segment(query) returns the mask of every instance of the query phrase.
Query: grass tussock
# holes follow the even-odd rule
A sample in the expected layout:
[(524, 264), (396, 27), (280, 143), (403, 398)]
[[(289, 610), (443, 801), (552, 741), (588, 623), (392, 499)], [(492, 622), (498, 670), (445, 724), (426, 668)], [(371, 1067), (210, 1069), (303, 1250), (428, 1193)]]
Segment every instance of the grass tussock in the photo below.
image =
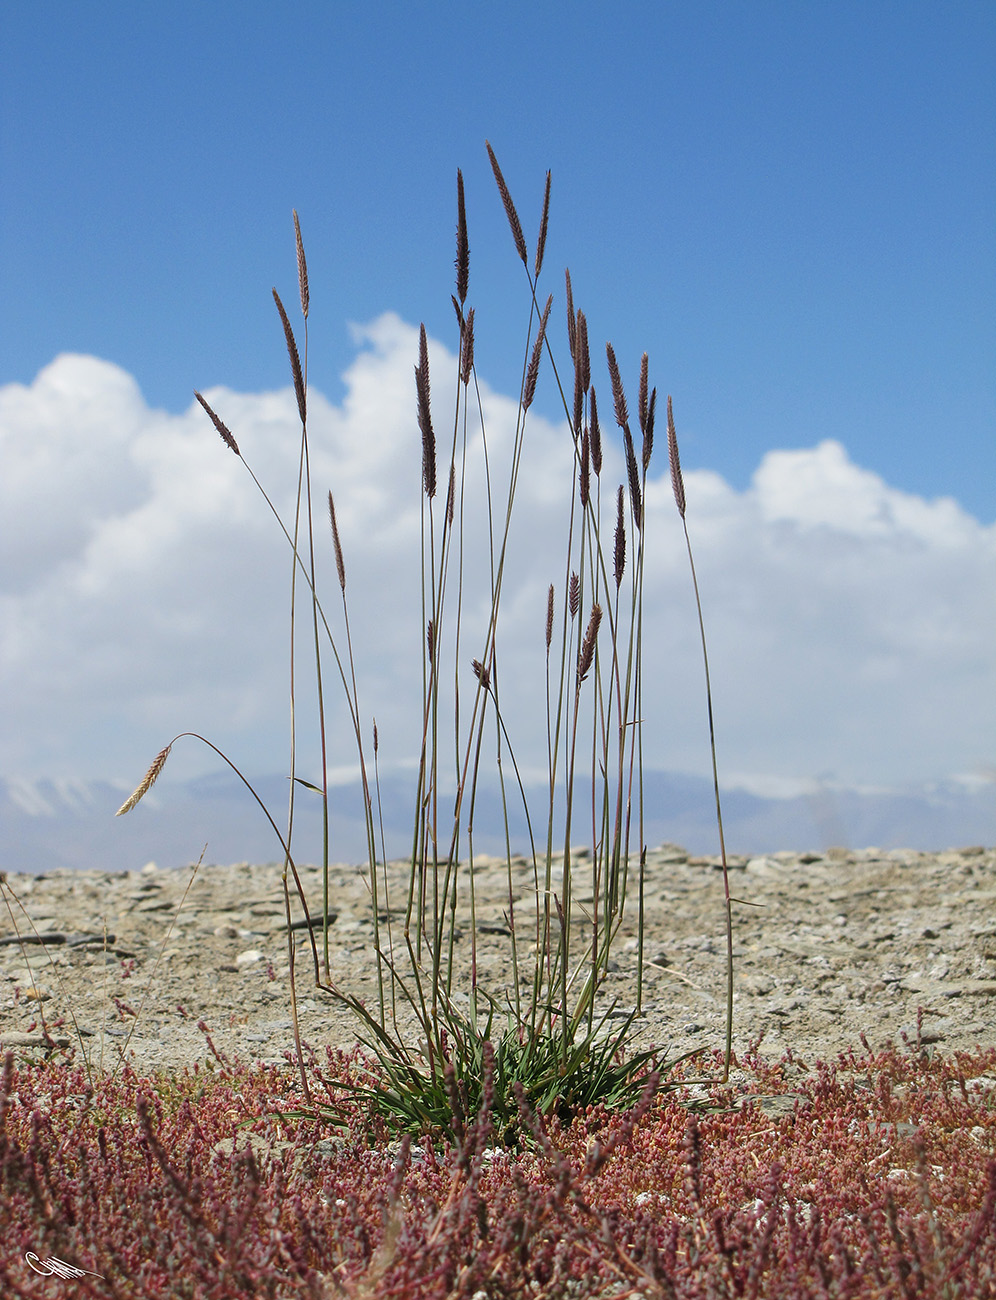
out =
[[(574, 302), (570, 274), (565, 275), (568, 359), (562, 374), (548, 329), (554, 294), (541, 307), (537, 284), (547, 251), (552, 181), (547, 172), (532, 270), (522, 223), (496, 155), (487, 143), (488, 156), (525, 278), (522, 382), (511, 450), (503, 474), (489, 452), (489, 432), (477, 385), (467, 205), (462, 173), (458, 172), (454, 310), (459, 343), (454, 405), (445, 436), (434, 403), (427, 332), (422, 324), (414, 373), (413, 412), (421, 442), (422, 543), (420, 562), (422, 617), (422, 736), (414, 789), (409, 881), (402, 925), (393, 927), (378, 831), (377, 730), (359, 693), (347, 591), (348, 557), (336, 518), (334, 484), (326, 494), (341, 617), (329, 618), (313, 520), (307, 364), (311, 299), (300, 220), (293, 213), (303, 345), (275, 288), (273, 294), (288, 356), (300, 423), (298, 491), (293, 520), (282, 520), (221, 416), (196, 395), (226, 447), (241, 458), (273, 513), (291, 550), (291, 790), (284, 833), (265, 809), (286, 858), (284, 885), (292, 973), (291, 876), (308, 917), (294, 860), (294, 808), (299, 786), (321, 796), (323, 811), (324, 908), (328, 913), (329, 815), (326, 685), (331, 662), (347, 703), (362, 778), (378, 994), (373, 1007), (330, 979), (327, 924), (320, 959), (314, 931), (310, 932), (316, 985), (355, 1013), (360, 1037), (382, 1064), (382, 1080), (364, 1095), (402, 1130), (416, 1134), (451, 1124), (453, 1086), (472, 1111), (482, 1103), (484, 1061), (492, 1060), (492, 1104), (512, 1132), (519, 1123), (518, 1089), (540, 1113), (574, 1114), (593, 1104), (631, 1106), (651, 1071), (664, 1087), (675, 1065), (664, 1049), (632, 1051), (630, 1031), (643, 997), (639, 979), (636, 1007), (618, 1010), (602, 995), (613, 945), (626, 909), (638, 909), (638, 966), (644, 959), (643, 675), (642, 610), (646, 549), (644, 500), (652, 461), (657, 390), (650, 387), (648, 356), (641, 357), (635, 438), (621, 368), (610, 343), (605, 356), (626, 481), (602, 489), (605, 435), (600, 426), (586, 315)], [(562, 485), (563, 569), (551, 579), (545, 614), (548, 786), (545, 807), (528, 807), (504, 704), (515, 680), (505, 680), (501, 648), (503, 585), (532, 406), (545, 364), (562, 402), (575, 471)], [(478, 792), (487, 778), (497, 782), (504, 812), (509, 895), (507, 916), (512, 978), (508, 987), (488, 988), (476, 964), (473, 814)], [(320, 774), (297, 772), (297, 736), (306, 717), (295, 652), (306, 635), (313, 649), (314, 683), (310, 712), (323, 755)], [(533, 872), (531, 898), (517, 898), (512, 886), (512, 813), (524, 813)], [(490, 544), (482, 573), (470, 571), (465, 521), (472, 511), (486, 520)], [(732, 1036), (732, 922), (727, 882), (727, 1023), (723, 1071), (729, 1070)], [(684, 522), (685, 503), (670, 397), (668, 439), (675, 499)], [(468, 500), (468, 466), (475, 455), (483, 459), (487, 499)], [(454, 956), (467, 930), (470, 948), (470, 987), (456, 987)], [(121, 812), (133, 809), (162, 769), (171, 746), (166, 746)], [(399, 1030), (398, 1008), (415, 1013), (418, 1042)], [(593, 845), (589, 862), (576, 862), (573, 847), (583, 837)], [(483, 620), (469, 619), (470, 599), (487, 610)], [(303, 1059), (299, 1060), (302, 1089), (310, 1093)], [(373, 766), (365, 737), (373, 723)]]

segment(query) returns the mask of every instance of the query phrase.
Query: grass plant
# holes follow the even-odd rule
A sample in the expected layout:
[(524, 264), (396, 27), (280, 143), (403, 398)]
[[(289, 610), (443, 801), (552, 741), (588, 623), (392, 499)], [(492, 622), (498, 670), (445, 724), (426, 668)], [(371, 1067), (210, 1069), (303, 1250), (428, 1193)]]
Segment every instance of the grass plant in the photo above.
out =
[[(327, 920), (321, 961), (310, 928), (316, 983), (357, 1015), (361, 1038), (384, 1067), (376, 1101), (405, 1130), (448, 1124), (451, 1075), (470, 1109), (480, 1105), (485, 1048), (494, 1053), (494, 1107), (511, 1129), (517, 1125), (517, 1086), (534, 1108), (570, 1114), (598, 1102), (631, 1105), (649, 1069), (671, 1070), (663, 1049), (633, 1047), (640, 1002), (617, 1019), (602, 993), (624, 909), (639, 907), (638, 964), (642, 974), (644, 951), (643, 679), (642, 608), (646, 554), (644, 500), (653, 452), (657, 390), (650, 387), (648, 357), (641, 360), (636, 425), (632, 427), (621, 370), (611, 343), (605, 357), (627, 480), (602, 494), (603, 443), (584, 312), (575, 305), (569, 272), (565, 279), (569, 372), (558, 369), (548, 329), (554, 295), (541, 304), (538, 287), (547, 243), (552, 178), (548, 172), (533, 256), (496, 155), (488, 143), (488, 156), (525, 278), (528, 313), (515, 432), (505, 470), (493, 464), (474, 351), (475, 306), (468, 305), (470, 258), (463, 176), (457, 171), (456, 293), (452, 297), (458, 338), (454, 409), (445, 436), (437, 434), (426, 326), (420, 330), (413, 400), (422, 449), (422, 732), (414, 792), (409, 881), (402, 927), (380, 922), (392, 914), (377, 852), (378, 784), (372, 777), (349, 618), (347, 557), (339, 534), (333, 490), (326, 495), (341, 614), (333, 629), (319, 579), (308, 420), (308, 330), (310, 290), (300, 223), (293, 214), (304, 344), (301, 349), (278, 291), (272, 292), (286, 344), (300, 423), (298, 486), (293, 519), (285, 522), (247, 464), (288, 545), (291, 564), (290, 800), (283, 834), (265, 808), (285, 856), (284, 888), (294, 1003), (290, 876), (309, 915), (292, 853), (295, 801), (300, 784), (319, 794), (323, 809), (324, 915), (328, 914), (327, 660), (330, 656), (347, 702), (362, 783), (368, 847), (367, 871), (377, 967), (377, 1005), (369, 1005), (330, 978)], [(562, 572), (550, 583), (545, 617), (548, 791), (545, 807), (529, 808), (503, 706), (509, 692), (502, 661), (502, 597), (532, 403), (544, 361), (559, 391), (573, 448), (574, 480), (563, 484), (565, 534)], [(476, 957), (473, 814), (478, 790), (493, 764), (505, 814), (510, 982), (492, 989), (480, 977)], [(312, 781), (298, 775), (297, 758), (301, 692), (297, 648), (304, 619), (313, 645), (314, 707), (322, 770)], [(522, 802), (534, 878), (530, 905), (514, 900), (510, 823), (516, 803)], [(490, 542), (484, 573), (469, 572), (464, 520), (469, 510), (484, 510)], [(730, 1067), (732, 1025), (732, 929), (724, 844), (728, 965), (724, 1074)], [(668, 444), (674, 496), (684, 522), (685, 502), (671, 402), (668, 397)], [(456, 988), (454, 957), (469, 917), (470, 987)], [(246, 461), (223, 419), (198, 392), (198, 399), (229, 452)], [(175, 741), (162, 750), (121, 813), (134, 807), (158, 776)], [(484, 461), (486, 502), (467, 500), (470, 460)], [(399, 1028), (398, 1007), (415, 1013), (419, 1042), (411, 1042)], [(592, 846), (587, 862), (576, 861), (574, 845), (589, 832)], [(468, 593), (488, 611), (481, 622), (468, 619)], [(706, 659), (710, 739), (715, 750)], [(590, 904), (578, 897), (581, 872)], [(300, 1051), (302, 1088), (309, 1087)]]

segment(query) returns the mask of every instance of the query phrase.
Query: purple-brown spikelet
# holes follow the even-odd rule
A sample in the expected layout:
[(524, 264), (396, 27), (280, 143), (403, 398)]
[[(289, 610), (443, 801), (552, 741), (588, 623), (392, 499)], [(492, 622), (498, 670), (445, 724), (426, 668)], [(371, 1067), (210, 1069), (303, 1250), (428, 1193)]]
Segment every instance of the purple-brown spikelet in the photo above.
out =
[(546, 621), (545, 638), (546, 649), (548, 653), (551, 647), (553, 630), (555, 593), (554, 586), (551, 582), (548, 592)]
[(641, 359), (641, 368), (638, 401), (638, 409), (641, 431), (645, 432), (647, 419), (649, 382), (648, 378), (649, 368), (649, 361), (648, 354), (644, 352)]
[(461, 305), (465, 302), (468, 290), (469, 278), (469, 248), (465, 204), (464, 186), (462, 171), (458, 168), (457, 175), (458, 205), (457, 248), (455, 261), (457, 294)]
[(225, 444), (237, 455), (241, 455), (238, 445), (234, 437), (226, 426), (199, 392), (195, 391), (194, 395), (196, 399), (208, 415)]
[(589, 396), (589, 424), (590, 430), (592, 466), (596, 475), (600, 476), (602, 465), (602, 444), (597, 410), (596, 391), (592, 385)]
[(633, 441), (628, 425), (624, 430), (624, 441), (627, 470), (635, 526), (638, 530), (642, 530), (642, 495), (639, 474)]
[(464, 322), (463, 333), (460, 337), (460, 376), (465, 384), (471, 382), (471, 373), (473, 369), (473, 306), (467, 313), (467, 318)]
[(277, 290), (273, 287), (272, 294), (279, 313), (284, 332), (292, 373), (299, 414), (302, 424), (305, 424), (307, 419), (305, 386), (298, 350), (290, 322)]
[(436, 472), (435, 437), (431, 416), (429, 364), (426, 330), (423, 323), (420, 327), (419, 363), (415, 371), (419, 427), (422, 435), (423, 459), (423, 483), (426, 494), (430, 499), (434, 498), (436, 491)]
[(544, 200), (535, 258), (534, 271), (534, 278), (538, 279), (542, 266), (545, 248), (549, 215), (551, 188), (551, 173), (548, 169), (546, 179)]
[(446, 517), (448, 525), (452, 526), (454, 517), (455, 505), (455, 466), (452, 460), (450, 464), (447, 497)]
[(338, 578), (341, 589), (344, 593), (346, 584), (344, 563), (338, 528), (333, 496), (330, 490), (328, 496), (328, 501), (330, 521)]
[(522, 407), (524, 412), (528, 410), (534, 398), (545, 337), (546, 330), (553, 299), (551, 294), (547, 301), (540, 323), (525, 381), (523, 392)]
[(570, 573), (569, 586), (569, 595), (568, 604), (570, 616), (572, 620), (576, 617), (579, 609), (580, 593), (580, 582), (578, 573), (575, 571)]
[(653, 388), (650, 396), (644, 433), (642, 455), (642, 465), (644, 473), (646, 473), (652, 456), (653, 446), (656, 399), (657, 388)]
[(577, 313), (574, 356), (575, 372), (574, 407), (574, 429), (576, 433), (581, 429), (584, 401), (590, 382), (590, 364), (586, 320), (583, 312), (579, 309)]
[(124, 815), (133, 809), (149, 791), (162, 772), (172, 747), (172, 743), (160, 751), (154, 760), (137, 788), (118, 810), (116, 816)]
[(601, 607), (597, 603), (592, 606), (591, 613), (579, 653), (576, 686), (578, 690), (588, 675), (593, 661), (597, 636), (602, 615)]
[(524, 265), (528, 267), (528, 253), (520, 221), (513, 202), (496, 157), (490, 143), (486, 140), (486, 146), (494, 175), (510, 226), (517, 252)]
[(489, 691), (490, 681), (490, 672), (479, 660), (475, 659), (472, 662), (472, 670), (485, 691)]
[(621, 584), (625, 566), (626, 554), (626, 540), (624, 516), (624, 488), (620, 484), (617, 495), (617, 518), (614, 543), (614, 574), (617, 591)]
[(576, 319), (574, 309), (571, 279), (569, 269), (565, 269), (567, 320), (569, 348), (572, 362), (575, 358), (576, 336)]
[(429, 620), (427, 624), (426, 638), (428, 655), (430, 664), (434, 663), (435, 639), (435, 629), (433, 620)]
[(373, 721), (373, 751), (376, 756), (378, 754), (379, 742), (378, 727), (375, 718)]
[(588, 428), (584, 428), (582, 437), (579, 472), (579, 496), (582, 510), (587, 510), (590, 493), (590, 436)]
[(673, 416), (671, 396), (669, 394), (667, 404), (668, 438), (668, 444), (671, 478), (673, 491), (679, 514), (684, 520), (686, 508), (685, 494), (678, 450), (678, 446)]
[(606, 349), (607, 361), (612, 388), (615, 408), (615, 416), (618, 426), (625, 430), (628, 425), (628, 410), (618, 365), (612, 344), (606, 343)]
[(295, 236), (300, 299), (303, 317), (307, 320), (309, 312), (310, 298), (306, 260), (297, 210), (293, 210), (293, 217)]

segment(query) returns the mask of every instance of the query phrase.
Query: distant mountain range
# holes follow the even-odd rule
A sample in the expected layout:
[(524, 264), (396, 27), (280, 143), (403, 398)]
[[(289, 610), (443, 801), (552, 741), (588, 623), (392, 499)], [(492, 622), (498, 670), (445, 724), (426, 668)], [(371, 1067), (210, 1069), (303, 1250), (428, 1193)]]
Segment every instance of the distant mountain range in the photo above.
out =
[[(205, 863), (266, 862), (282, 857), (278, 839), (253, 798), (236, 778), (222, 773), (177, 783), (160, 782), (132, 814), (118, 819), (113, 815), (129, 792), (109, 782), (32, 781), (0, 778), (0, 870), (41, 873), (60, 867), (116, 871), (139, 868), (150, 860), (165, 868), (196, 861), (204, 848)], [(827, 787), (810, 794), (773, 799), (736, 788), (723, 791), (724, 828), (729, 853), (758, 854), (782, 849), (819, 850), (831, 847), (904, 847), (928, 850), (996, 842), (996, 783), (952, 781), (900, 792), (866, 792)], [(645, 841), (651, 848), (663, 842), (679, 843), (695, 854), (717, 853), (718, 841), (711, 781), (696, 777), (656, 772), (645, 774)], [(355, 864), (367, 858), (359, 783), (330, 789), (330, 860)], [(411, 779), (392, 775), (381, 786), (385, 841), (389, 857), (404, 857), (410, 852), (414, 793)], [(294, 855), (302, 862), (321, 861), (321, 835), (317, 796), (303, 787), (296, 801)], [(503, 852), (504, 835), (500, 801), (495, 790), (480, 791), (474, 809), (475, 849), (480, 852)], [(282, 831), (287, 820), (287, 777), (264, 776), (252, 783)], [(542, 789), (529, 790), (537, 840), (545, 839)], [(529, 842), (522, 812), (510, 819), (512, 850), (523, 851)], [(573, 842), (590, 843), (590, 811), (577, 809)], [(440, 797), (440, 826), (449, 801)]]

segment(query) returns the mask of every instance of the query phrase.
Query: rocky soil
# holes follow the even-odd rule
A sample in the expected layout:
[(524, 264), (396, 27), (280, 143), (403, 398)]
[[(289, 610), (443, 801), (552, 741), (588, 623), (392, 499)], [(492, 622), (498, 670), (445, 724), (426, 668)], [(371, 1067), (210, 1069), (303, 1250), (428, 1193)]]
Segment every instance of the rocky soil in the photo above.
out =
[[(280, 865), (239, 865), (163, 871), (150, 864), (139, 872), (64, 871), (45, 876), (9, 875), (0, 891), (0, 1045), (33, 1056), (64, 1048), (111, 1069), (124, 1056), (137, 1070), (172, 1069), (213, 1058), (201, 1020), (219, 1054), (282, 1063), (293, 1046), (287, 933)], [(859, 1045), (863, 1033), (874, 1048), (919, 1037), (947, 1052), (996, 1044), (996, 850), (974, 847), (933, 854), (899, 850), (774, 855), (733, 861), (736, 1052), (760, 1038), (762, 1055), (779, 1056), (787, 1050), (806, 1063)], [(725, 940), (722, 876), (715, 859), (694, 858), (667, 844), (648, 855), (645, 890), (645, 936), (639, 1045), (666, 1046), (672, 1057), (696, 1048), (721, 1047), (725, 1020)], [(329, 961), (333, 983), (377, 1005), (370, 897), (364, 869), (330, 867)], [(501, 998), (513, 988), (508, 927), (509, 875), (505, 864), (489, 858), (475, 863), (477, 965), (482, 986)], [(302, 1039), (316, 1047), (355, 1045), (359, 1026), (351, 1013), (315, 984), (311, 945), (299, 924), (295, 973)], [(631, 875), (630, 897), (604, 992), (623, 1014), (638, 1002), (637, 888)], [(399, 941), (407, 893), (407, 868), (393, 863), (380, 939)], [(534, 899), (532, 864), (516, 858), (510, 871), (517, 932), (526, 934)], [(455, 947), (457, 1002), (467, 994), (472, 943), (466, 914)], [(578, 952), (589, 929), (583, 915), (588, 858), (575, 862)], [(305, 867), (300, 871), (312, 917), (322, 917), (322, 872)], [(532, 967), (529, 941), (520, 938), (520, 978)], [(416, 1037), (410, 1016), (398, 1015), (403, 1034)], [(292, 917), (300, 923), (302, 906), (291, 889)]]

